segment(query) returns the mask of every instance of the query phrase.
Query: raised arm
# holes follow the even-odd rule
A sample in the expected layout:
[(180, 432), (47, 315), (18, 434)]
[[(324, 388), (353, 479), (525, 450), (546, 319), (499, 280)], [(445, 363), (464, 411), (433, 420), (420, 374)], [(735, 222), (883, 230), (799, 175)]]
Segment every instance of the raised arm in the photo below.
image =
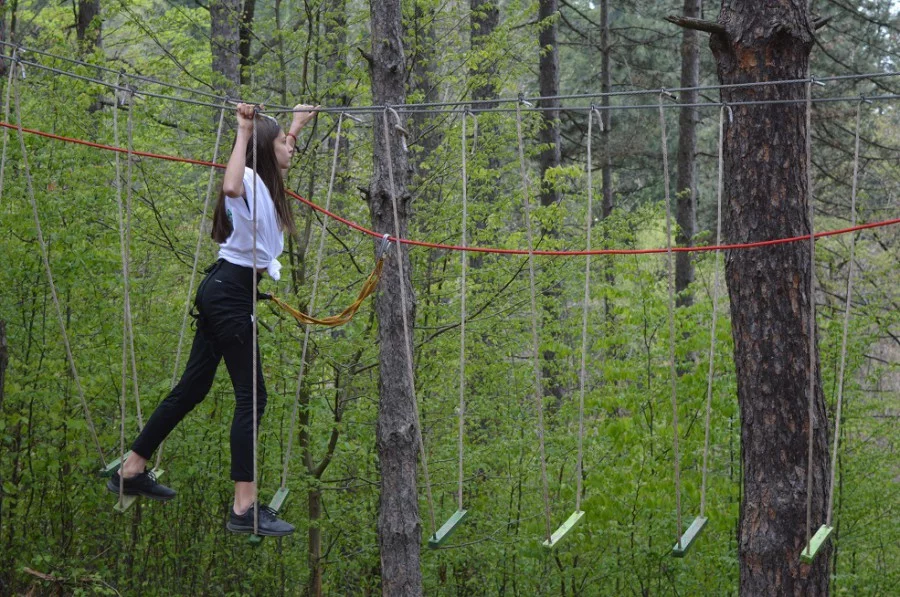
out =
[(243, 179), (246, 160), (247, 145), (252, 136), (253, 122), (255, 115), (255, 106), (242, 103), (237, 105), (238, 132), (232, 152), (228, 160), (223, 180), (223, 190), (226, 196), (233, 197), (240, 197), (244, 195)]

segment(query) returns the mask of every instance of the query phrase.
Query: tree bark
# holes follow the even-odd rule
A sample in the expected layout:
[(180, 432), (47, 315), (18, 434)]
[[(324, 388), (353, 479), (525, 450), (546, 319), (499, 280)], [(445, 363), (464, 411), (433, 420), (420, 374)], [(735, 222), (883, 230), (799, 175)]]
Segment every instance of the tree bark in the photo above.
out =
[[(377, 449), (381, 470), (378, 536), (381, 557), (383, 594), (390, 597), (422, 595), (422, 577), (420, 567), (421, 524), (419, 519), (417, 485), (417, 463), (418, 451), (414, 388), (407, 360), (406, 348), (412, 346), (412, 328), (415, 318), (415, 299), (411, 282), (408, 252), (405, 245), (396, 245), (385, 267), (375, 303), (379, 341), (379, 408), (376, 436)], [(385, 142), (382, 115), (378, 114), (374, 120), (373, 159), (373, 176), (369, 191), (370, 209), (374, 230), (394, 235), (392, 195), (396, 196), (400, 236), (407, 236), (410, 198), (407, 188), (410, 173), (407, 153), (389, 115), (389, 147)], [(378, 105), (397, 105), (405, 102), (405, 64), (401, 4), (400, 0), (385, 0), (370, 3), (372, 45), (369, 57), (373, 102)], [(405, 288), (408, 336), (404, 337), (401, 283)], [(388, 157), (392, 162), (394, 189), (389, 180)], [(396, 259), (402, 259), (404, 276), (400, 279)]]
[(244, 0), (244, 4), (239, 25), (240, 78), (241, 84), (247, 84), (249, 79), (249, 68), (251, 64), (250, 51), (256, 0)]
[[(1, 414), (5, 396), (5, 374), (8, 366), (9, 358), (6, 331), (6, 323), (4, 320), (0, 320), (0, 412)], [(2, 489), (0, 489), (0, 493), (2, 493)]]
[(101, 9), (100, 0), (79, 0), (78, 5), (76, 28), (76, 36), (78, 40), (84, 44), (84, 49), (89, 51), (101, 46), (102, 37), (101, 36), (101, 23), (99, 18)]
[[(680, 109), (679, 120), (679, 138), (677, 160), (676, 204), (676, 220), (678, 227), (676, 242), (678, 246), (692, 246), (694, 233), (694, 199), (696, 191), (695, 168), (696, 146), (696, 130), (699, 117), (699, 109), (695, 107), (685, 106)], [(695, 30), (685, 28), (682, 33), (681, 62), (681, 88), (695, 88), (699, 85), (700, 55), (699, 33)], [(679, 252), (675, 258), (675, 285), (678, 306), (690, 306), (693, 302), (692, 296), (686, 292), (694, 277), (694, 268), (691, 253)], [(689, 18), (700, 18), (702, 0), (684, 0), (683, 16)], [(680, 104), (696, 104), (699, 94), (696, 88), (679, 93)]]
[(240, 30), (241, 0), (210, 0), (209, 7), (211, 23), (211, 31), (210, 42), (212, 57), (212, 70), (221, 77), (219, 81), (214, 81), (214, 85), (222, 92), (236, 97), (240, 82)]
[[(499, 10), (496, 3), (492, 0), (470, 0), (470, 44), (473, 54), (484, 48), (486, 43), (499, 24)], [(473, 61), (469, 73), (471, 77), (478, 81), (472, 89), (471, 95), (473, 100), (492, 100), (498, 98), (498, 92), (494, 82), (498, 73), (496, 62)], [(480, 107), (489, 108), (496, 107), (497, 103), (484, 103)]]
[(610, 98), (608, 94), (611, 90), (610, 44), (609, 13), (609, 0), (601, 0), (600, 6), (601, 14), (601, 91), (603, 95), (601, 99), (601, 104), (605, 109), (601, 111), (601, 118), (603, 122), (603, 133), (601, 134), (603, 163), (602, 172), (602, 218), (606, 219), (612, 212), (614, 205), (612, 183), (612, 161), (609, 143), (611, 123)]
[[(540, 25), (539, 38), (540, 53), (539, 64), (539, 89), (542, 97), (559, 95), (560, 83), (559, 53), (558, 46), (558, 22), (557, 18), (558, 0), (540, 0), (538, 19)], [(540, 133), (540, 142), (543, 147), (539, 158), (541, 177), (540, 205), (547, 206), (557, 203), (561, 196), (556, 184), (548, 184), (547, 173), (550, 169), (559, 167), (561, 163), (561, 135), (559, 119), (559, 107), (560, 103), (558, 99), (547, 99), (540, 102), (541, 108), (548, 108), (541, 112), (543, 122)], [(556, 232), (548, 229), (546, 232), (552, 235)]]
[[(738, 396), (741, 415), (743, 487), (739, 527), (740, 594), (744, 595), (828, 595), (829, 546), (811, 566), (801, 562), (799, 556), (806, 543), (806, 500), (811, 490), (813, 533), (824, 520), (827, 472), (826, 419), (816, 348), (815, 367), (810, 371), (809, 323), (814, 314), (814, 288), (810, 287), (810, 259), (808, 242), (761, 249), (729, 252), (726, 261), (726, 278), (730, 297)], [(722, 100), (730, 103), (752, 100), (802, 100), (798, 103), (734, 106), (734, 123), (726, 121), (724, 230), (726, 242), (736, 243), (809, 234), (808, 202), (812, 196), (807, 181), (805, 88), (804, 84), (722, 89)], [(796, 0), (723, 0), (719, 21), (726, 34), (712, 34), (709, 44), (716, 58), (719, 81), (724, 84), (806, 78), (813, 39), (811, 19), (806, 1)], [(807, 444), (810, 432), (814, 438), (813, 487), (807, 488)], [(809, 380), (812, 374), (816, 382), (813, 420), (808, 416)]]

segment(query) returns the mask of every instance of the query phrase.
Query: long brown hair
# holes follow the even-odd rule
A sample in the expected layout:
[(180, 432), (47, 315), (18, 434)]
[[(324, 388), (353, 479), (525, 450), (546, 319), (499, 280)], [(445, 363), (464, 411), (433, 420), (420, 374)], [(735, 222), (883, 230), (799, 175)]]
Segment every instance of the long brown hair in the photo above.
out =
[[(258, 153), (256, 157), (256, 172), (260, 180), (267, 188), (272, 196), (280, 229), (296, 235), (296, 229), (292, 212), (288, 203), (282, 174), (275, 155), (274, 144), (280, 133), (281, 129), (276, 120), (268, 116), (256, 115), (256, 132)], [(211, 236), (216, 243), (224, 243), (233, 231), (233, 225), (226, 213), (224, 192), (220, 186), (218, 201), (214, 210)], [(247, 142), (245, 166), (253, 168), (255, 148), (252, 137)]]

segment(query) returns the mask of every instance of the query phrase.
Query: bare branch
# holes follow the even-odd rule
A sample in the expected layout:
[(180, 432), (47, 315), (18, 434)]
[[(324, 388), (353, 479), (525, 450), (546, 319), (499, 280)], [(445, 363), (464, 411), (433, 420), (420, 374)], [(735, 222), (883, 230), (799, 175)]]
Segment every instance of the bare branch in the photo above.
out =
[(664, 20), (684, 28), (715, 34), (727, 35), (725, 27), (715, 22), (694, 18), (670, 15), (664, 18)]

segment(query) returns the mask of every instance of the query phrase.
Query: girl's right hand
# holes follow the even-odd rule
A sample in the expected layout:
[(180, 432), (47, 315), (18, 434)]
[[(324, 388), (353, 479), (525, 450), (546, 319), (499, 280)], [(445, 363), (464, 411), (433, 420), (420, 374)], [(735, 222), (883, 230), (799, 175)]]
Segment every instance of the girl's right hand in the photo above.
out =
[(236, 108), (239, 130), (246, 132), (251, 132), (253, 127), (253, 123), (256, 111), (256, 106), (253, 104), (239, 103)]

